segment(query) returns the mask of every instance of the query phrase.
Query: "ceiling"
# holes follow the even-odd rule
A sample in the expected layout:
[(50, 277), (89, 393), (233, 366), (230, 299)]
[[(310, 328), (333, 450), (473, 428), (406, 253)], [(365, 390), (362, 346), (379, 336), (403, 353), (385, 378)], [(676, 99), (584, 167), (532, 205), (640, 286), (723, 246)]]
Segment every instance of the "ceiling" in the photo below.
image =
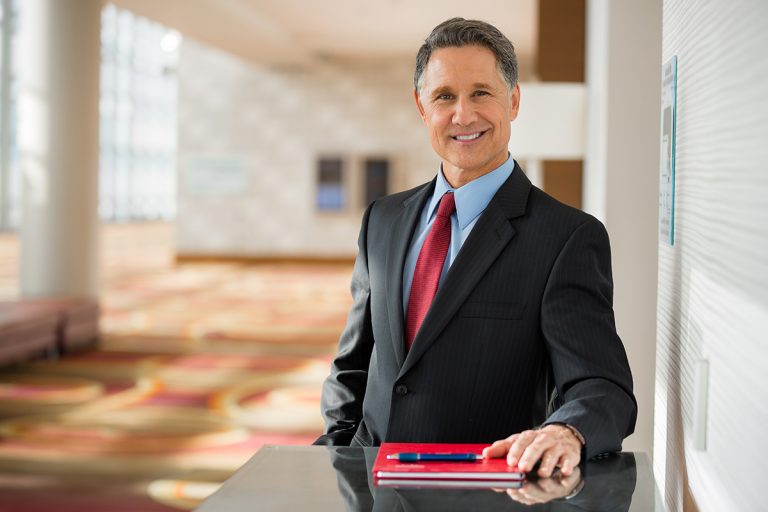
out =
[(493, 23), (515, 43), (522, 70), (530, 70), (536, 51), (538, 16), (538, 0), (258, 0), (108, 0), (116, 5), (175, 29), (183, 34), (249, 60), (266, 64), (301, 64), (320, 59), (333, 59), (347, 61), (394, 59), (412, 59), (424, 38), (435, 25), (452, 16), (481, 19)]

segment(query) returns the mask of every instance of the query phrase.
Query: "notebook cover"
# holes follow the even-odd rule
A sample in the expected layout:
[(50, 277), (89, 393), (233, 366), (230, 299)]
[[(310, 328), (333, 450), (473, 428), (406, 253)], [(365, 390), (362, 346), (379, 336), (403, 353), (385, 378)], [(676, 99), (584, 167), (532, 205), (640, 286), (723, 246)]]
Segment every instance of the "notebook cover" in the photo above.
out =
[(492, 459), (483, 459), (473, 462), (434, 461), (402, 462), (385, 458), (390, 454), (410, 452), (425, 453), (472, 453), (481, 454), (487, 444), (447, 444), (413, 443), (382, 443), (373, 467), (373, 474), (378, 479), (420, 479), (443, 480), (521, 480), (525, 479), (525, 474), (515, 467), (508, 466), (504, 457)]

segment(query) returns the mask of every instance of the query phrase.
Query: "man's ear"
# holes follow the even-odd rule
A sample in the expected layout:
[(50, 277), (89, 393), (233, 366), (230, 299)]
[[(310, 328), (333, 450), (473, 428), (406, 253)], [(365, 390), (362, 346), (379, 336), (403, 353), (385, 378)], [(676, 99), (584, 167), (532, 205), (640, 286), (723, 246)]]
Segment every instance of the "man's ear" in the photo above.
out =
[(420, 100), (419, 93), (418, 95), (418, 90), (414, 89), (413, 93), (414, 99), (418, 109), (420, 116), (422, 119), (422, 121), (426, 123), (426, 119), (425, 112), (424, 108)]
[(510, 120), (513, 121), (515, 120), (517, 116), (519, 111), (520, 97), (520, 90), (519, 83), (516, 83), (515, 88), (511, 91), (510, 104)]

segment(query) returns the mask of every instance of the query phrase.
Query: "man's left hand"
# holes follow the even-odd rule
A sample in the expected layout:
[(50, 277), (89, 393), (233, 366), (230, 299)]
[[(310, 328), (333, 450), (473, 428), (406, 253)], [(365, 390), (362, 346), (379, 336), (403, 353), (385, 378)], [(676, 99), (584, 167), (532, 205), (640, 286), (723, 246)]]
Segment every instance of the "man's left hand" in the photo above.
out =
[(527, 430), (498, 441), (483, 450), (483, 457), (496, 458), (506, 455), (508, 465), (515, 466), (526, 473), (532, 471), (537, 462), (541, 461), (537, 474), (541, 477), (546, 478), (550, 477), (557, 466), (564, 476), (569, 476), (580, 461), (582, 445), (574, 432), (564, 425), (550, 424), (540, 429), (534, 430)]

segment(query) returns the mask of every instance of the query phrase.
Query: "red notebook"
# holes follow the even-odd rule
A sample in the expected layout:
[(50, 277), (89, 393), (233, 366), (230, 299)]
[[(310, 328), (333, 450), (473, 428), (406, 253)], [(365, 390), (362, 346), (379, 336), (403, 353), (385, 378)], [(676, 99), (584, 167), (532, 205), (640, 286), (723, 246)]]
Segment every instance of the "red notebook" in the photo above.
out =
[(480, 455), (487, 444), (435, 444), (413, 443), (382, 443), (373, 467), (373, 473), (376, 479), (386, 480), (391, 479), (405, 480), (409, 479), (420, 480), (452, 480), (475, 481), (519, 481), (525, 479), (525, 473), (514, 467), (508, 466), (504, 457), (492, 459), (479, 459), (473, 462), (433, 461), (405, 462), (387, 459), (387, 455), (401, 453), (474, 453)]

